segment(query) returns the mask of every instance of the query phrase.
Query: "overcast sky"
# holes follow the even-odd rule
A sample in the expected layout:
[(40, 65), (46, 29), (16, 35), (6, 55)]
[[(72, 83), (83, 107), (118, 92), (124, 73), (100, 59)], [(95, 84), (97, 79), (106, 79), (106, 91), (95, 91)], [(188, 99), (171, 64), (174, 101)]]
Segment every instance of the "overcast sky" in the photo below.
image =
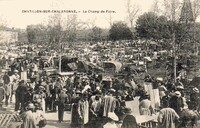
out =
[[(106, 28), (110, 25), (109, 24), (108, 20), (110, 15), (109, 13), (89, 13), (85, 14), (84, 15), (83, 10), (87, 11), (90, 10), (94, 11), (109, 10), (115, 11), (117, 13), (111, 13), (111, 14), (113, 21), (127, 20), (126, 19), (126, 1), (128, 0), (0, 0), (0, 20), (2, 21), (6, 21), (8, 26), (12, 27), (21, 28), (26, 28), (27, 25), (32, 24), (47, 23), (49, 15), (52, 15), (52, 13), (22, 13), (22, 10), (71, 10), (75, 10), (80, 13), (77, 13), (79, 19), (85, 21), (90, 20), (94, 20), (95, 18), (95, 23), (97, 26)], [(153, 2), (153, 0), (132, 0), (132, 3), (136, 5), (140, 8), (141, 12), (139, 13), (141, 13), (149, 11), (152, 6)], [(70, 14), (71, 13), (62, 13), (63, 17)], [(161, 1), (163, 0), (158, 0)]]

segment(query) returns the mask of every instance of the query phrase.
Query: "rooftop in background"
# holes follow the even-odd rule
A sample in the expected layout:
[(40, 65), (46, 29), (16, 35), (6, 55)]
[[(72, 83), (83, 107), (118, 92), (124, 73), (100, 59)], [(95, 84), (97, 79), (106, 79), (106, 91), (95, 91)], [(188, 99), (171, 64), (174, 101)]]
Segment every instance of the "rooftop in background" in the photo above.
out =
[(14, 27), (12, 28), (11, 28), (4, 26), (0, 26), (0, 31), (8, 31), (17, 32), (17, 29), (16, 31)]

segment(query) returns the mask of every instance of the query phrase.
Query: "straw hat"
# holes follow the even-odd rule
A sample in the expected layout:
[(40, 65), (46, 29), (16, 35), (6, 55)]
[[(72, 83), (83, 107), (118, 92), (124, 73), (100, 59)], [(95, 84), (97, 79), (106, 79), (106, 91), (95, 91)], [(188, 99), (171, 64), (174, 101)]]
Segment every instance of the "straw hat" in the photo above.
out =
[(163, 78), (159, 77), (158, 76), (157, 80), (162, 82), (163, 80)]
[(182, 94), (178, 91), (175, 91), (175, 95), (178, 97), (182, 96), (180, 95)]
[(33, 103), (29, 103), (27, 106), (27, 109), (34, 109), (35, 107)]
[(195, 87), (194, 89), (193, 87), (193, 91), (196, 93), (199, 93), (199, 89)]
[(116, 90), (112, 88), (108, 90), (110, 91), (108, 92), (115, 93), (116, 91)]
[(41, 86), (39, 86), (40, 91), (41, 90), (45, 90), (45, 87)]
[(66, 92), (67, 90), (68, 89), (64, 88), (60, 91), (62, 91)]
[(77, 89), (76, 94), (82, 94), (82, 92), (78, 90)]
[(184, 87), (179, 85), (178, 87), (177, 85), (177, 89), (185, 90), (184, 89)]
[(114, 121), (118, 121), (119, 119), (115, 113), (113, 112), (109, 112), (108, 114), (108, 118), (112, 119)]
[(18, 73), (18, 70), (14, 70), (14, 73)]
[(100, 90), (100, 87), (98, 86), (97, 85), (96, 90)]

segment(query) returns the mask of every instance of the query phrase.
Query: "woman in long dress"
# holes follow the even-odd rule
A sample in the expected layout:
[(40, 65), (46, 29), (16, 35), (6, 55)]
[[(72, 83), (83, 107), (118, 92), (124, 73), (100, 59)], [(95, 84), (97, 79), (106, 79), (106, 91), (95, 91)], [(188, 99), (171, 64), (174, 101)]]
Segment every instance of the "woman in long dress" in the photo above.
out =
[(72, 95), (72, 98), (71, 103), (72, 101), (71, 110), (71, 120), (70, 124), (71, 122), (71, 127), (74, 128), (79, 127), (77, 126), (78, 124), (78, 103), (80, 99), (81, 94), (82, 96), (81, 92), (78, 91)]
[(45, 112), (45, 99), (44, 101), (45, 97), (45, 93), (43, 91), (44, 88), (41, 86), (39, 86), (39, 88), (33, 95), (33, 102), (37, 104), (39, 104), (39, 105), (43, 112)]
[(151, 113), (151, 108), (152, 110), (151, 101), (149, 99), (149, 95), (146, 94), (143, 100), (141, 100), (140, 104), (139, 102), (139, 107), (140, 115), (149, 115), (150, 117)]

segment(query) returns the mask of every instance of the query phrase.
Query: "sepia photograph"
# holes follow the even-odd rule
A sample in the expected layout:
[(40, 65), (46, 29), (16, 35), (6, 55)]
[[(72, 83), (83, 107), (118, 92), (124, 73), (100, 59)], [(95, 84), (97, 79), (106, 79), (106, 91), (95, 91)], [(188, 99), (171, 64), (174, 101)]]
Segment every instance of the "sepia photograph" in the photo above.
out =
[(0, 128), (200, 128), (200, 40), (200, 0), (0, 0)]

